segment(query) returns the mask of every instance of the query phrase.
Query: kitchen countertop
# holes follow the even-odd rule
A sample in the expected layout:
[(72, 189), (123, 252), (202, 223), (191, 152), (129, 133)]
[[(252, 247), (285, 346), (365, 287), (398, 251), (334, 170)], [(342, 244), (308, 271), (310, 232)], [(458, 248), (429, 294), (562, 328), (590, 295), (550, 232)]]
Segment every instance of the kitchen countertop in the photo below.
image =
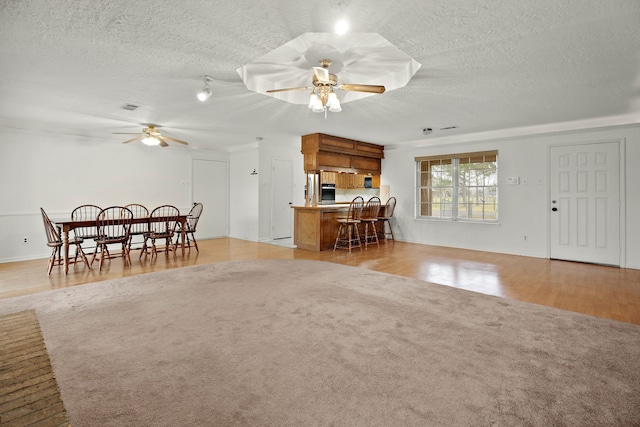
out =
[(322, 210), (328, 210), (343, 209), (348, 208), (349, 204), (350, 203), (340, 203), (336, 204), (324, 205), (311, 206), (311, 205), (307, 206), (303, 205), (291, 206), (292, 208), (297, 209), (301, 209)]

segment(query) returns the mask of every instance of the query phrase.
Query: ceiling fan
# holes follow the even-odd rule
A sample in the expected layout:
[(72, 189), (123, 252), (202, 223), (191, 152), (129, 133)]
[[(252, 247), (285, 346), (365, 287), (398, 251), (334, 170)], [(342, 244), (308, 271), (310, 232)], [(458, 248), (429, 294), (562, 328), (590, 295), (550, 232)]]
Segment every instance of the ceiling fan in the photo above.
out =
[(338, 77), (334, 74), (330, 73), (328, 69), (332, 62), (330, 59), (319, 60), (321, 67), (313, 67), (314, 73), (311, 86), (267, 90), (266, 93), (275, 93), (296, 90), (312, 90), (310, 98), (309, 108), (314, 112), (326, 112), (326, 108), (333, 112), (338, 112), (342, 110), (339, 99), (334, 91), (334, 87), (341, 90), (363, 92), (381, 94), (385, 92), (385, 87), (381, 85), (349, 84), (338, 84)]
[[(155, 125), (146, 125), (148, 126), (142, 129), (142, 134), (136, 137), (126, 141), (123, 141), (123, 145), (124, 144), (132, 142), (139, 140), (146, 145), (153, 146), (160, 145), (161, 147), (165, 147), (169, 146), (168, 141), (186, 145), (189, 143), (164, 135), (162, 135), (156, 127)], [(112, 134), (137, 134), (135, 133), (122, 133), (116, 132)]]

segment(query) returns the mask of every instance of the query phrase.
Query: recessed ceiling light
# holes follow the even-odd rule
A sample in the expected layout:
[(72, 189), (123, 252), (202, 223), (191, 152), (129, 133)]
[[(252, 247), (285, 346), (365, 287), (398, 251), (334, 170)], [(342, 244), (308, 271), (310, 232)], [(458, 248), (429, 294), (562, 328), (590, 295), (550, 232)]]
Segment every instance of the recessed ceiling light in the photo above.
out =
[(339, 19), (336, 23), (334, 29), (337, 35), (344, 35), (349, 29), (349, 24), (347, 20), (345, 19)]

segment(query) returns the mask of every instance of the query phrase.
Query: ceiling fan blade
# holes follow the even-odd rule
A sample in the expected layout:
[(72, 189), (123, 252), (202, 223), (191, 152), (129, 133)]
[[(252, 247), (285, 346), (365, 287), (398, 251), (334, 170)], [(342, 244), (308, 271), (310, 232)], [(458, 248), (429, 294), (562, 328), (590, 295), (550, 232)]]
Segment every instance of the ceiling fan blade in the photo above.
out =
[(313, 88), (314, 87), (308, 86), (304, 86), (306, 87), (301, 87), (289, 88), (279, 89), (267, 90), (266, 93), (275, 93), (288, 91), (299, 90), (309, 90)]
[(340, 89), (347, 91), (356, 91), (361, 92), (376, 93), (380, 94), (385, 92), (385, 87), (381, 85), (373, 85), (351, 84), (343, 84), (336, 86)]
[(160, 144), (158, 144), (162, 147), (166, 147), (170, 145), (165, 141), (164, 140), (162, 137), (157, 137), (159, 136), (155, 137), (160, 141)]
[(138, 136), (129, 140), (121, 142), (124, 144), (136, 141), (137, 140), (141, 140), (146, 135), (142, 135)]
[(325, 83), (329, 83), (330, 82), (329, 73), (328, 69), (323, 67), (313, 67), (314, 73), (319, 82)]
[(184, 141), (180, 140), (164, 135), (161, 137), (172, 142), (180, 143), (181, 144), (188, 145), (188, 143)]

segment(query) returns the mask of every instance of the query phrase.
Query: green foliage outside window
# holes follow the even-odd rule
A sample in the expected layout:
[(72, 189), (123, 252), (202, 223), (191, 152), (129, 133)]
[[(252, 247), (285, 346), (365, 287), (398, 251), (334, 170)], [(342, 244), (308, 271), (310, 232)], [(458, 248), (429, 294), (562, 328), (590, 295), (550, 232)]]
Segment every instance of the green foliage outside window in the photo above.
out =
[(417, 216), (422, 217), (477, 221), (498, 221), (498, 179), (497, 152), (485, 152), (457, 155), (417, 158)]

